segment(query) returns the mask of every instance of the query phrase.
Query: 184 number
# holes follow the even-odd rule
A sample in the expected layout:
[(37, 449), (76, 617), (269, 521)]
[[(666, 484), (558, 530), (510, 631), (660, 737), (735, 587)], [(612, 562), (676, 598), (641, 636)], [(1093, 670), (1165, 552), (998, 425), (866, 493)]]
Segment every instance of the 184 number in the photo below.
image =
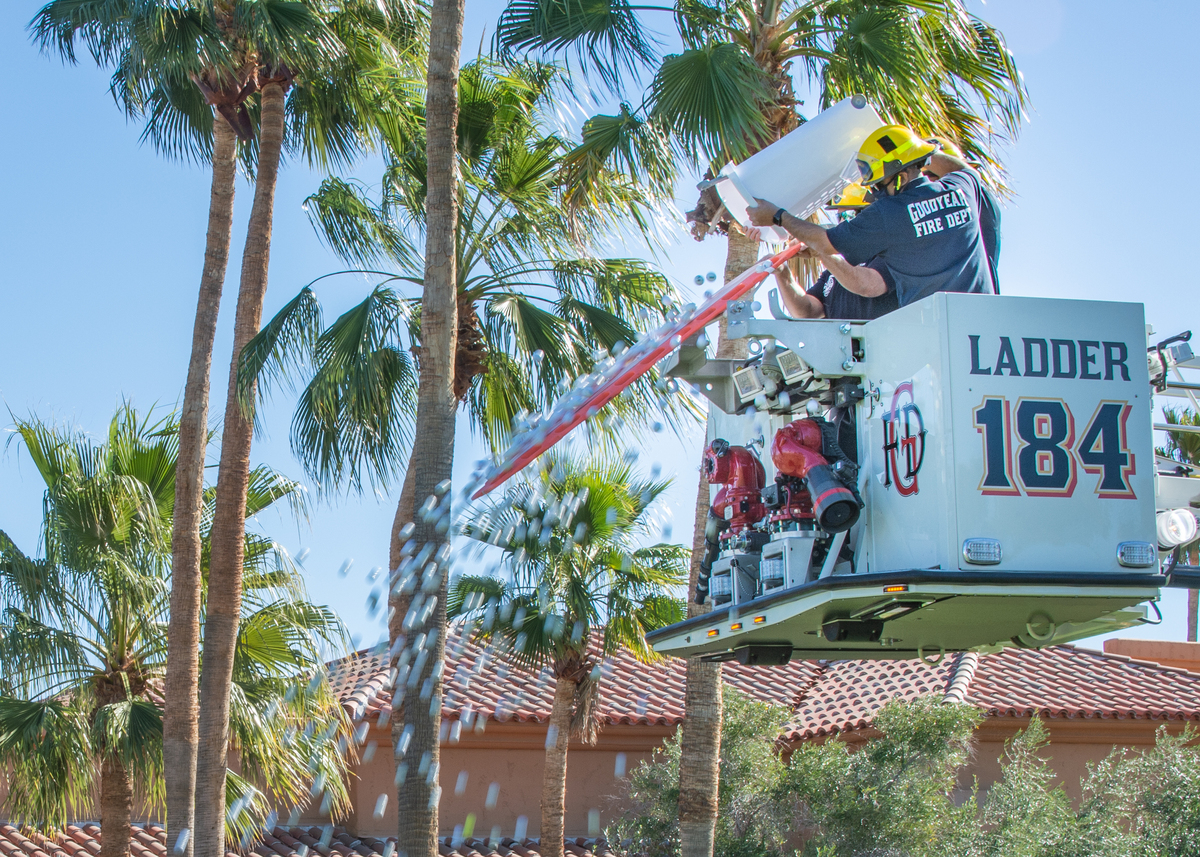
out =
[(1134, 455), (1128, 448), (1126, 424), (1133, 406), (1123, 401), (1101, 401), (1076, 442), (1075, 420), (1067, 403), (1059, 399), (1018, 399), (1014, 405), (1003, 397), (986, 397), (974, 411), (974, 425), (982, 437), (984, 449), (984, 472), (978, 489), (985, 495), (1046, 497), (1071, 497), (1078, 482), (1078, 467), (1099, 477), (1096, 493), (1101, 498), (1135, 499), (1129, 479), (1136, 472)]

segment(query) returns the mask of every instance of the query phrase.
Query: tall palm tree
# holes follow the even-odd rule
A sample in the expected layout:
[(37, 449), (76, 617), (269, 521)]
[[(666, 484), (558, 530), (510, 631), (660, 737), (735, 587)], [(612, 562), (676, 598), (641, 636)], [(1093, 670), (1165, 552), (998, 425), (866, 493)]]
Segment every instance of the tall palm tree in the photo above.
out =
[[(46, 484), (41, 556), (28, 556), (0, 531), (0, 761), (11, 774), (7, 809), (20, 821), (44, 829), (62, 827), (98, 793), (104, 857), (125, 857), (129, 852), (129, 825), (135, 801), (152, 810), (162, 807), (164, 777), (162, 698), (166, 660), (171, 521), (179, 427), (172, 417), (154, 423), (125, 406), (113, 418), (106, 441), (98, 446), (82, 434), (29, 419), (17, 423), (17, 432)], [(251, 779), (267, 786), (271, 801), (305, 803), (316, 775), (331, 783), (330, 808), (347, 811), (346, 759), (329, 736), (350, 734), (344, 711), (320, 681), (299, 689), (296, 676), (320, 668), (320, 643), (338, 643), (344, 635), (334, 614), (307, 602), (298, 572), (270, 539), (246, 533), (249, 592), (235, 670), (238, 692), (234, 721), (243, 778), (231, 773), (226, 783), (237, 809), (224, 821), (239, 842), (261, 827), (269, 797), (249, 784)], [(249, 512), (253, 514), (284, 498), (299, 503), (299, 485), (261, 467), (255, 473)]]
[[(291, 146), (314, 163), (343, 163), (362, 146), (361, 117), (378, 106), (376, 55), (383, 47), (402, 52), (413, 43), (421, 22), (420, 6), (401, 2), (297, 3), (248, 3), (243, 0), (171, 0), (92, 0), (54, 0), (41, 9), (31, 24), (35, 42), (74, 63), (77, 46), (84, 45), (98, 66), (113, 67), (112, 92), (130, 117), (146, 121), (143, 137), (168, 156), (210, 161), (213, 170), (206, 246), (181, 416), (176, 491), (179, 502), (173, 526), (173, 561), (165, 738), (168, 826), (176, 834), (193, 829), (198, 727), (199, 616), (201, 608), (200, 531), (212, 348), (230, 246), (237, 157), (252, 168), (256, 155), (255, 124), (262, 112), (257, 93), (271, 72), (259, 64), (264, 58), (302, 74), (290, 94)], [(255, 243), (262, 247), (262, 212), (260, 207)], [(193, 842), (188, 836), (183, 850), (190, 856)]]
[[(592, 181), (604, 195), (576, 207), (573, 217), (565, 216), (564, 199), (571, 193), (574, 167), (563, 159), (571, 143), (546, 127), (558, 90), (558, 69), (536, 64), (501, 65), (478, 60), (463, 68), (458, 85), (462, 119), (457, 126), (460, 206), (455, 228), (456, 344), (452, 385), (456, 405), (464, 400), (473, 423), (494, 450), (505, 444), (514, 420), (545, 405), (610, 351), (634, 340), (640, 319), (660, 318), (672, 291), (665, 278), (637, 260), (595, 258), (591, 241), (625, 216), (646, 218), (641, 207), (650, 194), (641, 184), (611, 175), (611, 182)], [(311, 379), (302, 391), (292, 428), (292, 447), (322, 487), (386, 485), (394, 472), (405, 472), (391, 537), (390, 568), (401, 567), (406, 523), (413, 520), (417, 451), (408, 457), (416, 382), (408, 351), (425, 356), (423, 301), (401, 296), (388, 283), (426, 287), (426, 268), (420, 243), (427, 232), (427, 168), (420, 122), (407, 140), (390, 141), (382, 197), (377, 203), (351, 182), (330, 178), (306, 203), (311, 218), (327, 242), (352, 265), (391, 263), (398, 269), (323, 332), (315, 292), (307, 287), (270, 322), (243, 353), (242, 395), (249, 393), (249, 380), (294, 372), (293, 361), (312, 365)], [(612, 420), (642, 420), (663, 394), (649, 378), (611, 410)], [(404, 593), (394, 593), (391, 636), (398, 640), (409, 607)], [(681, 408), (666, 408), (668, 422), (682, 416)], [(392, 729), (405, 725), (398, 714)]]
[[(637, 112), (624, 108), (605, 124), (611, 133), (587, 135), (579, 156), (600, 163), (631, 164), (646, 170), (661, 169), (664, 140), (701, 171), (712, 173), (729, 160), (742, 160), (794, 129), (800, 120), (790, 64), (798, 61), (822, 108), (854, 92), (866, 95), (887, 119), (954, 140), (993, 182), (1000, 179), (994, 141), (1016, 135), (1028, 95), (1000, 33), (966, 11), (960, 0), (683, 0), (672, 9), (684, 51), (658, 60), (639, 12), (650, 11), (619, 0), (594, 5), (570, 0), (512, 0), (500, 19), (495, 42), (503, 50), (561, 51), (567, 49), (618, 92), (629, 72), (654, 65), (652, 81)], [(715, 829), (721, 709), (719, 666), (689, 658), (680, 773), (680, 824), (683, 857), (710, 857)], [(743, 273), (755, 260), (757, 245), (725, 217), (710, 192), (691, 214), (697, 239), (714, 229), (729, 234), (725, 281)], [(691, 588), (695, 589), (709, 499), (707, 485), (702, 476), (697, 497)], [(723, 318), (717, 356), (744, 357), (745, 343), (725, 341)], [(703, 611), (689, 598), (690, 614)]]
[[(636, 478), (629, 465), (600, 460), (581, 461), (562, 455), (551, 458), (536, 476), (510, 490), (503, 502), (482, 505), (471, 517), (464, 534), (484, 544), (500, 547), (507, 576), (462, 576), (456, 582), (450, 595), (449, 614), (477, 625), (476, 635), (510, 646), (517, 663), (536, 670), (548, 665), (555, 680), (555, 695), (549, 722), (543, 785), (540, 852), (548, 857), (562, 857), (568, 744), (572, 736), (594, 744), (599, 726), (595, 714), (599, 692), (599, 659), (625, 648), (646, 662), (656, 657), (644, 634), (683, 618), (683, 604), (670, 593), (684, 582), (688, 551), (676, 545), (637, 546), (652, 530), (652, 505), (670, 483)], [(601, 631), (599, 648), (592, 645), (592, 631)]]
[[(455, 239), (458, 328), (453, 384), (456, 400), (465, 402), (473, 423), (494, 452), (506, 445), (514, 422), (547, 405), (579, 376), (594, 370), (600, 356), (634, 340), (639, 325), (659, 319), (673, 292), (666, 278), (639, 260), (590, 256), (587, 245), (630, 208), (642, 205), (646, 188), (615, 177), (605, 204), (588, 208), (571, 221), (564, 214), (563, 199), (571, 193), (572, 165), (564, 159), (571, 142), (545, 127), (545, 113), (554, 106), (558, 71), (534, 63), (506, 67), (478, 60), (463, 67), (459, 99), (466, 107), (459, 129), (461, 209)], [(423, 286), (424, 262), (417, 244), (424, 230), (426, 168), (418, 150), (390, 153), (380, 202), (373, 201), (355, 184), (331, 177), (304, 204), (323, 239), (351, 264), (397, 266), (366, 298), (322, 332), (320, 306), (311, 284), (269, 321), (243, 354), (242, 395), (251, 379), (294, 374), (295, 363), (312, 365), (312, 376), (300, 397), (292, 428), (292, 448), (318, 483), (327, 487), (384, 483), (407, 462), (416, 374), (406, 352), (421, 349), (421, 301), (398, 294), (389, 284)], [(610, 409), (612, 417), (646, 423), (663, 396), (652, 373)], [(680, 418), (682, 405), (668, 399), (667, 420)]]
[[(442, 693), (440, 668), (445, 652), (447, 569), (442, 561), (448, 528), (441, 526), (448, 516), (457, 402), (453, 385), (458, 326), (457, 311), (455, 238), (458, 215), (458, 184), (457, 129), (459, 116), (458, 83), (465, 0), (432, 0), (425, 105), (426, 214), (425, 266), (422, 295), (422, 337), (413, 458), (413, 496), (427, 513), (411, 517), (416, 543), (429, 548), (435, 564), (437, 600), (428, 630), (433, 640), (425, 677), (403, 695), (403, 716), (412, 729), (412, 752), (429, 755), (431, 775), (398, 789), (398, 843), (408, 854), (437, 857), (440, 744), (438, 740)], [(430, 703), (421, 697), (424, 681), (431, 683)], [(435, 501), (432, 509), (424, 498)]]
[(388, 91), (373, 84), (372, 75), (387, 76), (391, 69), (404, 67), (404, 56), (412, 47), (414, 13), (407, 0), (341, 3), (312, 1), (313, 15), (307, 35), (313, 47), (329, 43), (329, 57), (317, 53), (312, 62), (296, 64), (287, 54), (268, 49), (258, 53), (259, 125), (255, 198), (249, 219), (234, 326), (234, 339), (229, 371), (212, 538), (211, 584), (229, 596), (209, 605), (203, 648), (204, 671), (201, 677), (196, 786), (196, 844), (198, 857), (219, 857), (225, 853), (223, 834), (225, 759), (227, 753), (232, 682), (240, 609), (245, 500), (250, 478), (250, 450), (253, 434), (253, 413), (241, 407), (237, 393), (238, 355), (259, 329), (266, 290), (275, 188), (288, 117), (287, 93), (299, 75), (315, 81), (305, 97), (293, 100), (294, 114), (323, 115), (329, 110), (353, 121), (338, 123), (350, 142), (375, 126), (361, 120), (381, 107), (373, 102)]

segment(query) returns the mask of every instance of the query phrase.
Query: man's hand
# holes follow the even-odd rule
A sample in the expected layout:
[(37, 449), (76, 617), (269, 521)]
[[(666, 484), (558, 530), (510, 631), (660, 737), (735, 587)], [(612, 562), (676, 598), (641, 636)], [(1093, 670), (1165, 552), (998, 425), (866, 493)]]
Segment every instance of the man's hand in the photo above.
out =
[(755, 204), (747, 207), (746, 211), (749, 222), (754, 226), (760, 227), (773, 225), (773, 220), (775, 213), (780, 207), (760, 198), (755, 198)]

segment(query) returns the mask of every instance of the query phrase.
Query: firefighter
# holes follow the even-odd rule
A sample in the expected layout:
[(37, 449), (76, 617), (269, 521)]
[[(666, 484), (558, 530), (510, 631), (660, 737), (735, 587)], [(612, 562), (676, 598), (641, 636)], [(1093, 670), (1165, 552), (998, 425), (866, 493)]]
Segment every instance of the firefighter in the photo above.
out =
[[(980, 211), (979, 225), (996, 294), (1000, 294), (998, 275), (998, 264), (1000, 249), (1000, 213), (999, 202), (991, 188), (985, 183), (981, 182)], [(961, 151), (955, 144), (943, 138), (935, 137), (929, 141), (939, 144), (943, 153), (959, 160), (965, 160)], [(925, 171), (926, 175), (933, 179), (939, 179), (943, 176), (935, 172), (928, 166)]]
[[(812, 286), (806, 291), (800, 287), (790, 265), (781, 267), (776, 273), (784, 306), (794, 318), (822, 318), (865, 321), (877, 318), (898, 308), (894, 280), (883, 261), (877, 257), (854, 271), (860, 283), (882, 278), (884, 291), (879, 297), (865, 297), (844, 287), (828, 268), (822, 271)], [(849, 186), (826, 207), (850, 216), (866, 207), (870, 202), (867, 188), (857, 183)], [(761, 237), (757, 229), (752, 227), (748, 233), (753, 237)]]
[[(783, 209), (759, 198), (746, 211), (753, 226), (779, 225), (805, 244), (848, 290), (865, 297), (878, 297), (886, 293), (886, 284), (876, 271), (857, 267), (879, 256), (893, 277), (900, 307), (940, 291), (995, 294), (990, 268), (979, 225), (983, 182), (962, 160), (938, 151), (937, 145), (919, 137), (906, 127), (891, 125), (875, 131), (861, 146), (855, 162), (863, 184), (870, 188), (876, 200), (853, 218), (827, 229), (792, 216)], [(943, 178), (931, 180), (922, 173), (926, 167)]]

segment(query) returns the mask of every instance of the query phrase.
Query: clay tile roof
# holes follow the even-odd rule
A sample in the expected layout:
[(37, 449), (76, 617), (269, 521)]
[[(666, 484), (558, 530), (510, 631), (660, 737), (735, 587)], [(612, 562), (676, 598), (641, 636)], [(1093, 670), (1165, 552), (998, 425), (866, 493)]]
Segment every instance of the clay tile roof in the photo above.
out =
[[(302, 857), (305, 839), (318, 844), (306, 846), (310, 855), (319, 849), (329, 854), (329, 846), (320, 843), (336, 844), (336, 852), (364, 857), (392, 857), (396, 854), (395, 839), (382, 840), (370, 838), (354, 839), (342, 827), (328, 828), (277, 828), (246, 848), (245, 855), (281, 854), (290, 857)], [(15, 825), (0, 822), (0, 853), (14, 857), (61, 857), (66, 854), (63, 843), (69, 841), (99, 849), (100, 826), (93, 823), (70, 826), (56, 837), (48, 838), (36, 833), (26, 837)], [(447, 838), (439, 842), (439, 853), (445, 857), (507, 857), (511, 853), (540, 857), (537, 841), (527, 839), (519, 843), (508, 838), (495, 843), (484, 840), (470, 839), (456, 843)], [(143, 853), (155, 857), (166, 857), (165, 834), (160, 825), (131, 826), (131, 840)], [(566, 852), (576, 857), (615, 857), (602, 839), (566, 840)], [(226, 857), (240, 857), (233, 852), (228, 852)]]
[[(462, 728), (470, 728), (477, 716), (500, 721), (543, 722), (549, 718), (553, 697), (553, 677), (547, 669), (535, 674), (454, 632), (447, 645), (443, 718), (462, 721)], [(624, 650), (607, 657), (602, 655), (598, 636), (592, 640), (592, 654), (599, 666), (604, 687), (599, 713), (606, 724), (676, 725), (682, 721), (686, 663), (676, 658), (646, 665)], [(328, 665), (330, 683), (353, 717), (386, 720), (390, 716), (391, 698), (385, 652), (377, 649), (358, 652)], [(809, 686), (820, 670), (811, 662), (795, 661), (783, 667), (747, 667), (728, 663), (724, 669), (726, 683), (760, 701), (791, 706), (799, 693)]]
[(874, 712), (893, 698), (913, 699), (928, 693), (972, 704), (990, 716), (1089, 719), (1200, 720), (1200, 674), (1071, 646), (1052, 646), (1040, 650), (1006, 649), (997, 654), (948, 656), (935, 666), (916, 660), (876, 661), (853, 660), (824, 663), (819, 676), (800, 697), (785, 733), (787, 740), (799, 740), (827, 736), (870, 726)]
[[(1006, 649), (998, 654), (955, 654), (932, 666), (919, 660), (794, 661), (783, 667), (749, 667), (729, 662), (722, 667), (725, 683), (757, 700), (791, 708), (794, 712), (784, 738), (801, 741), (869, 727), (875, 711), (894, 698), (912, 699), (929, 694), (972, 704), (992, 716), (1029, 716), (1036, 712), (1049, 718), (1128, 718), (1154, 720), (1200, 720), (1200, 675), (1120, 656), (1066, 646), (1054, 646), (1039, 650)], [(471, 728), (477, 718), (543, 723), (550, 714), (554, 681), (548, 670), (534, 673), (455, 633), (447, 645), (443, 715), (454, 729)], [(685, 662), (675, 658), (644, 665), (625, 650), (604, 658), (596, 638), (591, 651), (600, 668), (604, 686), (599, 713), (606, 724), (676, 725), (683, 719)], [(354, 717), (388, 719), (391, 699), (385, 650), (359, 652), (329, 665), (330, 682)]]

